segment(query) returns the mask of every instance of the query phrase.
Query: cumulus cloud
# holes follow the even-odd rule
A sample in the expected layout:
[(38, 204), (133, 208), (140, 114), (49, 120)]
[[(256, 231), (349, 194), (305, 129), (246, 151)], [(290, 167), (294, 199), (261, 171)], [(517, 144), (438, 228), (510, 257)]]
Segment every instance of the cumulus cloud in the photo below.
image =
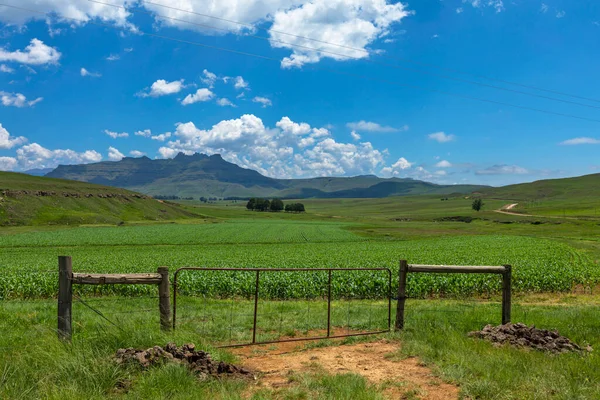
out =
[[(87, 0), (71, 0), (67, 1), (47, 0), (19, 0), (18, 5), (29, 10), (25, 10), (6, 7), (0, 7), (0, 21), (12, 25), (22, 25), (33, 20), (41, 20), (45, 21), (50, 25), (56, 22), (64, 22), (73, 25), (82, 25), (93, 19), (98, 19), (103, 22), (109, 22), (133, 30), (134, 28), (126, 19), (131, 15), (126, 9), (114, 7), (114, 5), (123, 6), (129, 1), (125, 0), (103, 0), (102, 2), (108, 4), (102, 4), (91, 2)], [(51, 18), (38, 12), (51, 13), (56, 17)], [(34, 10), (39, 12), (28, 11)]]
[(438, 168), (448, 168), (452, 167), (452, 165), (449, 161), (445, 160), (442, 160), (437, 163), (434, 165)]
[(3, 106), (12, 106), (20, 108), (33, 106), (43, 100), (42, 96), (35, 99), (36, 100), (27, 101), (26, 96), (20, 93), (11, 93), (0, 91), (0, 100)]
[(210, 90), (206, 88), (202, 88), (197, 90), (194, 94), (190, 94), (185, 97), (181, 103), (183, 106), (193, 104), (199, 102), (203, 102), (211, 100), (214, 96), (214, 93)]
[(546, 13), (548, 11), (549, 7), (544, 3), (542, 3), (540, 9), (540, 10), (542, 13)]
[(201, 78), (201, 82), (208, 86), (209, 88), (213, 88), (214, 85), (217, 79), (217, 75), (205, 69), (203, 71), (203, 77)]
[(116, 61), (120, 59), (120, 55), (116, 54), (110, 54), (107, 58), (106, 56), (106, 60), (111, 61)]
[(10, 149), (16, 146), (19, 146), (27, 142), (27, 139), (24, 137), (15, 137), (11, 136), (7, 129), (4, 128), (0, 122), (0, 149)]
[(406, 170), (410, 169), (414, 163), (409, 162), (406, 158), (400, 157), (396, 162), (389, 167), (386, 167), (381, 170), (381, 173), (385, 176), (397, 176), (401, 174)]
[(526, 169), (522, 167), (515, 165), (499, 164), (501, 165), (494, 165), (490, 167), (475, 172), (476, 175), (521, 175), (528, 174), (531, 172)]
[(133, 150), (128, 153), (133, 157), (141, 157), (145, 155), (145, 153), (137, 150)]
[(234, 80), (234, 87), (239, 90), (244, 89), (248, 89), (249, 87), (249, 86), (248, 82), (244, 80), (242, 76), (237, 76)]
[(589, 137), (579, 137), (567, 140), (566, 140), (560, 143), (560, 145), (575, 145), (594, 144), (600, 144), (600, 139), (593, 138)]
[(134, 132), (135, 137), (136, 136), (140, 136), (148, 138), (152, 136), (152, 133), (150, 129), (147, 129), (143, 130)]
[[(41, 40), (34, 38), (26, 48), (24, 51), (18, 50), (12, 51), (12, 52), (4, 48), (0, 48), (0, 61), (21, 63), (31, 65), (36, 65), (57, 64), (62, 54), (55, 48), (48, 46)], [(6, 7), (1, 7), (2, 9), (6, 9)]]
[(310, 133), (311, 129), (310, 125), (306, 123), (297, 123), (293, 122), (290, 118), (286, 116), (276, 123), (276, 126), (282, 130), (283, 132), (290, 133), (294, 135), (304, 135)]
[(456, 139), (455, 135), (451, 134), (447, 134), (443, 132), (437, 132), (428, 135), (429, 139), (437, 141), (439, 143), (445, 143), (453, 141)]
[(87, 70), (88, 69), (82, 67), (80, 70), (80, 75), (83, 77), (100, 77), (103, 76), (99, 73), (91, 72)]
[(172, 134), (171, 132), (167, 132), (162, 134), (151, 136), (151, 139), (154, 140), (162, 142), (164, 142), (164, 141), (172, 136)]
[(14, 170), (17, 165), (18, 162), (16, 158), (12, 157), (0, 157), (0, 171), (10, 171)]
[(556, 14), (556, 18), (561, 19), (559, 18), (563, 18), (566, 14), (566, 12), (562, 10), (558, 10)]
[(351, 133), (351, 138), (352, 136), (353, 140), (357, 141), (361, 139), (360, 133), (359, 135), (357, 132), (353, 130)]
[(272, 106), (272, 101), (265, 97), (258, 96), (254, 97), (252, 101), (256, 103), (260, 103), (261, 104), (263, 108), (265, 108), (269, 106)]
[(117, 149), (111, 146), (111, 147), (108, 148), (108, 157), (110, 161), (118, 161), (122, 160), (125, 156)]
[(142, 97), (157, 97), (174, 94), (178, 93), (185, 87), (183, 79), (169, 82), (163, 79), (159, 79), (153, 83), (149, 89), (147, 88), (137, 94), (137, 96)]
[(130, 135), (129, 134), (125, 132), (121, 133), (119, 133), (112, 131), (108, 130), (104, 130), (104, 133), (114, 139), (119, 138), (126, 138)]
[(229, 99), (225, 98), (219, 98), (216, 103), (220, 106), (225, 107), (225, 106), (236, 107)]
[(64, 149), (50, 150), (45, 148), (37, 143), (33, 143), (17, 149), (17, 159), (20, 167), (25, 170), (35, 168), (46, 168), (55, 167), (61, 164), (75, 164), (97, 162), (102, 160), (102, 155), (94, 150), (87, 150), (83, 152), (78, 152), (69, 149), (63, 150)]
[(0, 72), (7, 73), (14, 73), (14, 69), (4, 64), (0, 64)]
[[(303, 2), (299, 7), (280, 10), (273, 14), (273, 23), (269, 31), (271, 47), (280, 48), (287, 48), (292, 50), (292, 54), (281, 61), (282, 68), (300, 67), (305, 64), (318, 62), (324, 57), (342, 60), (366, 58), (370, 55), (366, 47), (376, 40), (383, 38), (390, 33), (391, 26), (411, 14), (402, 3), (389, 4), (387, 0), (315, 0)], [(343, 46), (332, 46), (328, 42)], [(309, 40), (305, 38), (311, 38), (317, 40)], [(287, 35), (282, 32), (294, 35)], [(330, 52), (337, 54), (325, 53)]]
[(406, 125), (400, 129), (389, 126), (383, 126), (377, 123), (360, 120), (362, 121), (346, 123), (346, 126), (351, 129), (356, 131), (379, 132), (385, 133), (386, 132), (396, 132), (401, 130), (404, 131), (408, 130), (410, 128)]

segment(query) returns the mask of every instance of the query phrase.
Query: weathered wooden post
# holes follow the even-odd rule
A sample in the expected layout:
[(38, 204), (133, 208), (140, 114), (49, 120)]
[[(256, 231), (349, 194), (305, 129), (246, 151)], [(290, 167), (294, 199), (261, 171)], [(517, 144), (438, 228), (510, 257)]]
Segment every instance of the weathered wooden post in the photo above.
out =
[(161, 329), (167, 331), (171, 329), (171, 318), (170, 314), (171, 310), (170, 305), (170, 285), (169, 280), (168, 267), (159, 267), (157, 272), (161, 275), (161, 281), (159, 285), (159, 299), (160, 319)]
[(399, 278), (398, 295), (396, 317), (395, 329), (399, 330), (403, 329), (404, 325), (404, 314), (406, 295), (406, 284), (408, 269), (408, 265), (407, 260), (400, 260), (399, 269)]
[(71, 341), (72, 333), (72, 260), (70, 256), (59, 256), (58, 262), (59, 266), (59, 282), (58, 305), (58, 338), (64, 340)]
[(512, 269), (511, 265), (504, 265), (505, 270), (502, 275), (503, 276), (502, 307), (502, 324), (506, 324), (511, 322), (511, 296), (512, 274)]

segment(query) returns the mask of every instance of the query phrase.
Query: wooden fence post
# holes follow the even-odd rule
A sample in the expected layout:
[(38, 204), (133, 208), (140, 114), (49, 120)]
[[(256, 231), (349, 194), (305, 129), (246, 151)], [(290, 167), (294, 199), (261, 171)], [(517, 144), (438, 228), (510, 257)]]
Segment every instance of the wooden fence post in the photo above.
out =
[(399, 330), (403, 329), (404, 325), (404, 312), (406, 296), (406, 284), (408, 269), (408, 265), (407, 260), (400, 260), (399, 269), (399, 279), (398, 294), (397, 305), (396, 318), (395, 329)]
[(59, 256), (59, 282), (58, 305), (58, 335), (59, 339), (70, 341), (72, 336), (72, 260), (70, 256)]
[(169, 280), (168, 267), (159, 267), (157, 272), (160, 274), (162, 279), (159, 285), (159, 299), (160, 321), (161, 326), (162, 330), (167, 331), (171, 329), (171, 319), (170, 312), (171, 314), (170, 301), (170, 285)]
[(502, 324), (506, 324), (511, 322), (511, 297), (512, 275), (512, 268), (509, 264), (504, 266), (505, 270), (503, 274), (502, 273), (503, 279), (502, 306)]

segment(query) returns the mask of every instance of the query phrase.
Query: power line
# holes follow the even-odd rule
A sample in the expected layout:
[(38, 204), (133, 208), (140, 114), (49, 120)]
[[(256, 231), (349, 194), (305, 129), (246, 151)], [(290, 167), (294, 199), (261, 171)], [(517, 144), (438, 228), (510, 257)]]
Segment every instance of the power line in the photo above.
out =
[[(600, 120), (591, 118), (540, 109), (492, 100), (429, 88), (414, 85), (410, 85), (384, 79), (373, 78), (366, 75), (348, 73), (326, 68), (311, 67), (312, 70), (316, 70), (327, 71), (336, 74), (356, 77), (406, 88), (410, 88), (432, 92), (460, 98), (472, 100), (538, 112), (553, 115), (600, 123)], [(209, 45), (202, 43), (179, 39), (152, 33), (137, 31), (138, 34), (196, 46), (221, 51), (272, 61), (279, 63), (279, 59), (261, 55), (232, 49)], [(86, 20), (68, 17), (61, 17), (64, 19), (87, 23), (103, 27), (120, 30), (123, 28), (117, 26)], [(0, 3), (1, 6), (27, 11), (43, 15), (52, 16), (48, 13), (17, 6)]]
[[(314, 51), (320, 53), (332, 55), (349, 59), (361, 60), (369, 63), (417, 73), (439, 77), (446, 79), (470, 84), (509, 92), (539, 98), (575, 105), (591, 108), (600, 109), (600, 106), (591, 105), (563, 99), (516, 90), (474, 81), (435, 73), (428, 71), (386, 63), (384, 63), (369, 59), (365, 59), (359, 56), (354, 56), (292, 43), (287, 42), (262, 36), (253, 35), (249, 34), (244, 36), (256, 39), (283, 44), (293, 47)], [(192, 25), (219, 31), (231, 32), (226, 28), (222, 28), (166, 16), (148, 11), (136, 10), (135, 13), (142, 13), (164, 19), (186, 23)], [(91, 2), (126, 10), (130, 10), (126, 7), (95, 0), (87, 0)], [(150, 4), (156, 3), (146, 2)], [(184, 10), (179, 11), (190, 12)]]
[[(410, 63), (421, 66), (472, 76), (478, 78), (517, 86), (521, 87), (580, 99), (600, 103), (600, 100), (553, 90), (519, 83), (490, 77), (482, 75), (445, 67), (441, 67), (437, 65), (433, 64), (424, 63), (405, 58), (378, 54), (379, 57)], [(262, 30), (268, 33), (272, 32), (297, 38), (351, 50), (365, 53), (369, 55), (373, 54), (368, 50), (326, 41), (276, 30), (259, 27), (252, 24), (237, 21), (207, 14), (199, 13), (145, 0), (140, 0), (140, 3), (145, 3), (177, 11), (184, 12), (204, 17), (249, 27), (249, 28)]]

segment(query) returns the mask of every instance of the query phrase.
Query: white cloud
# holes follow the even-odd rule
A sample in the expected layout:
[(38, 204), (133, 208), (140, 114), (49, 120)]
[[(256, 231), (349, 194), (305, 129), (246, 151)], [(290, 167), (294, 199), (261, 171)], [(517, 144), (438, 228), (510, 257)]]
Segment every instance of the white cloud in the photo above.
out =
[(540, 9), (540, 10), (542, 13), (546, 13), (548, 11), (549, 7), (544, 3), (542, 3)]
[(111, 61), (116, 61), (120, 59), (120, 55), (116, 54), (110, 54), (107, 58), (106, 56), (106, 60)]
[(290, 133), (294, 135), (304, 135), (310, 133), (311, 129), (310, 125), (306, 123), (300, 123), (300, 124), (293, 122), (290, 118), (286, 116), (276, 123), (276, 126), (282, 130), (283, 132)]
[(514, 165), (510, 165), (502, 164), (500, 165), (494, 165), (485, 169), (476, 171), (475, 174), (478, 175), (521, 175), (531, 173), (527, 169)]
[(268, 106), (272, 106), (272, 101), (265, 97), (257, 96), (253, 98), (253, 102), (262, 104), (262, 107), (265, 108)]
[(239, 90), (242, 89), (248, 89), (249, 85), (247, 81), (244, 80), (242, 76), (237, 76), (234, 80), (234, 87)]
[(574, 145), (593, 144), (600, 144), (600, 139), (593, 138), (589, 137), (579, 137), (567, 140), (566, 140), (560, 143), (560, 145)]
[(566, 14), (566, 12), (562, 10), (558, 11), (557, 10), (556, 18), (563, 18)]
[(137, 96), (142, 97), (157, 97), (174, 94), (178, 93), (185, 87), (183, 79), (175, 81), (169, 82), (163, 79), (159, 79), (152, 84), (148, 92), (148, 88), (138, 93)]
[(164, 141), (172, 136), (172, 133), (170, 132), (165, 132), (167, 133), (159, 134), (160, 135), (151, 136), (151, 139), (154, 140), (162, 142), (164, 142)]
[[(0, 21), (4, 22), (11, 25), (22, 25), (32, 20), (45, 20), (49, 26), (56, 22), (64, 22), (73, 25), (82, 25), (86, 22), (92, 19), (98, 19), (102, 22), (111, 22), (117, 25), (133, 29), (133, 26), (127, 22), (127, 18), (130, 14), (127, 10), (110, 5), (124, 6), (127, 2), (126, 0), (102, 0), (103, 4), (82, 0), (19, 0), (18, 5), (30, 10), (17, 9), (6, 7), (0, 7)], [(40, 14), (40, 12), (54, 14), (55, 18), (49, 18), (48, 15)], [(70, 17), (78, 21), (69, 20)]]
[[(4, 48), (0, 48), (0, 61), (13, 62), (32, 65), (36, 65), (57, 64), (62, 54), (55, 48), (45, 45), (41, 40), (34, 38), (26, 48), (24, 51), (18, 50), (11, 52)], [(1, 9), (7, 9), (4, 7), (0, 7)]]
[(464, 9), (461, 7), (457, 8), (455, 9), (457, 10), (455, 10), (457, 14), (459, 14), (463, 13)]
[(360, 133), (359, 135), (357, 132), (353, 130), (351, 133), (351, 138), (352, 136), (353, 140), (357, 141), (361, 139)]
[(0, 99), (3, 106), (12, 106), (20, 108), (33, 106), (43, 100), (42, 96), (35, 99), (36, 100), (27, 101), (26, 96), (20, 93), (11, 93), (0, 91)]
[(478, 8), (489, 7), (494, 8), (497, 13), (501, 13), (504, 9), (504, 5), (502, 0), (463, 0), (463, 3), (467, 3), (471, 4), (474, 8)]
[[(367, 58), (369, 54), (367, 46), (377, 40), (389, 35), (392, 24), (400, 21), (407, 16), (411, 14), (403, 3), (388, 4), (388, 0), (315, 0), (303, 2), (302, 6), (276, 11), (273, 16), (273, 23), (269, 31), (272, 47), (279, 48), (287, 48), (292, 50), (292, 54), (281, 61), (282, 68), (300, 67), (305, 64), (318, 62), (325, 57), (334, 59), (339, 61), (351, 59)], [(338, 44), (344, 47), (330, 45), (325, 42)], [(295, 47), (293, 46), (303, 46), (310, 49)], [(286, 35), (280, 32), (285, 32), (294, 36)], [(323, 51), (331, 52), (337, 54), (325, 53)], [(317, 40), (306, 40), (310, 38)]]
[(141, 157), (145, 155), (145, 153), (137, 150), (133, 150), (128, 153), (133, 157), (134, 157), (138, 158)]
[(96, 73), (88, 71), (87, 69), (82, 67), (80, 71), (80, 75), (83, 77), (89, 76), (90, 77), (99, 77), (103, 76), (99, 73)]
[(217, 75), (205, 69), (203, 71), (203, 78), (201, 78), (201, 82), (202, 82), (210, 88), (214, 88), (213, 87), (217, 79)]
[(17, 158), (20, 168), (25, 170), (35, 168), (44, 168), (55, 167), (60, 164), (73, 164), (97, 162), (102, 160), (101, 154), (93, 150), (87, 150), (83, 152), (78, 152), (68, 149), (64, 150), (60, 149), (54, 150), (49, 150), (36, 143), (23, 146), (17, 150)]
[(360, 120), (362, 121), (348, 123), (345, 125), (349, 128), (356, 131), (379, 132), (396, 132), (401, 130), (404, 131), (408, 130), (410, 128), (406, 125), (400, 129), (389, 126), (383, 126), (377, 123)]
[(10, 171), (14, 170), (17, 165), (18, 162), (16, 158), (12, 157), (0, 157), (0, 171)]
[(11, 136), (7, 129), (4, 128), (0, 122), (0, 149), (10, 149), (16, 146), (19, 146), (27, 142), (27, 139), (24, 137), (15, 137)]
[(443, 170), (437, 170), (439, 171), (435, 171), (434, 174), (438, 176), (445, 176), (447, 175), (447, 171)]
[(0, 64), (0, 72), (7, 73), (14, 73), (14, 69), (4, 64)]
[(401, 157), (390, 167), (386, 167), (381, 170), (381, 173), (385, 176), (397, 176), (404, 172), (412, 167), (413, 163), (409, 162), (405, 157)]
[(124, 51), (128, 53), (133, 52), (134, 49), (132, 47), (130, 48), (125, 48)]
[(438, 168), (448, 168), (452, 167), (452, 165), (449, 161), (445, 160), (442, 160), (437, 163), (434, 165)]
[(152, 136), (152, 133), (150, 129), (144, 129), (146, 130), (138, 131), (134, 132), (135, 137), (136, 136), (140, 136), (148, 138)]
[(224, 107), (225, 106), (236, 107), (229, 99), (225, 98), (219, 98), (216, 103), (220, 106)]
[(428, 135), (429, 139), (434, 140), (440, 143), (445, 143), (450, 142), (455, 140), (455, 135), (451, 134), (446, 134), (443, 132), (437, 132)]
[(203, 102), (211, 100), (214, 96), (213, 92), (206, 88), (202, 88), (197, 90), (194, 94), (188, 94), (181, 103), (183, 105), (189, 105), (198, 102)]
[(122, 160), (125, 156), (117, 149), (111, 146), (111, 147), (108, 148), (108, 157), (110, 161), (118, 161)]
[(125, 132), (121, 133), (119, 133), (112, 131), (108, 130), (104, 130), (104, 133), (114, 139), (119, 138), (126, 138), (130, 135), (129, 134)]
[[(156, 24), (167, 26), (172, 26), (182, 29), (192, 29), (207, 35), (222, 35), (228, 32), (239, 34), (252, 32), (256, 29), (249, 24), (257, 22), (262, 22), (279, 9), (284, 9), (301, 4), (307, 0), (206, 0), (202, 1), (192, 0), (179, 0), (175, 7), (172, 0), (153, 0), (151, 4), (143, 4), (146, 8), (168, 18), (156, 17)], [(219, 16), (222, 20), (206, 17), (200, 14), (207, 14)], [(243, 21), (248, 24), (234, 24), (224, 20)], [(210, 29), (205, 26), (218, 28), (223, 30)], [(160, 5), (170, 6), (172, 8), (161, 7)]]

